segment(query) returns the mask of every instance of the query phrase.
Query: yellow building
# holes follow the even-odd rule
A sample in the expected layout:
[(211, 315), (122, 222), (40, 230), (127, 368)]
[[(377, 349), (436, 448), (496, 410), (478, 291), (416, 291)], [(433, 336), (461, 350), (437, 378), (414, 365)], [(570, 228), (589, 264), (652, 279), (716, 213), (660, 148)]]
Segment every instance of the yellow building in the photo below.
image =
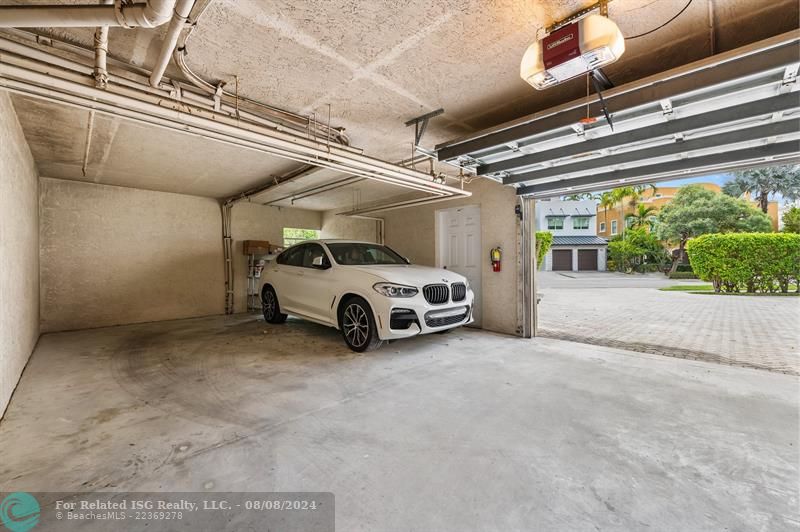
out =
[[(598, 236), (608, 239), (619, 234), (622, 230), (622, 225), (627, 215), (633, 214), (636, 208), (630, 204), (630, 200), (626, 198), (623, 205), (618, 204), (606, 210), (598, 204), (597, 209), (597, 215), (596, 219)], [(657, 187), (657, 190), (648, 189), (644, 191), (641, 199), (637, 200), (637, 204), (642, 204), (654, 208), (654, 216), (665, 205), (670, 202), (681, 187)], [(771, 221), (774, 231), (778, 231), (779, 211), (777, 202), (771, 201), (768, 205), (768, 210), (767, 214)], [(695, 183), (706, 189), (714, 192), (721, 193), (721, 187), (713, 183)], [(752, 202), (754, 206), (758, 208), (757, 202)]]

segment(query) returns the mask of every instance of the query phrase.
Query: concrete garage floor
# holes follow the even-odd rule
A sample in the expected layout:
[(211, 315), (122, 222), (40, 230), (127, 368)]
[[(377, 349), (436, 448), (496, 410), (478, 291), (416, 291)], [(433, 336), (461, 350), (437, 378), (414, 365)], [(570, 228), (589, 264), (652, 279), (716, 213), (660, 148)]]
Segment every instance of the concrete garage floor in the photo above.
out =
[(0, 428), (0, 479), (2, 490), (333, 491), (336, 497), (337, 530), (745, 530), (786, 530), (798, 528), (798, 379), (792, 376), (544, 339), (530, 341), (469, 330), (396, 342), (368, 356), (350, 353), (333, 330), (291, 319), (285, 326), (267, 326), (255, 316), (239, 315), (155, 323), (44, 335), (30, 360)]
[(762, 296), (732, 296), (660, 291), (660, 287), (676, 285), (707, 284), (696, 280), (670, 280), (660, 273), (628, 275), (614, 272), (538, 272), (539, 292), (544, 296), (539, 307), (540, 333), (548, 337), (664, 355), (800, 375), (800, 335), (797, 330), (800, 313), (800, 297)]

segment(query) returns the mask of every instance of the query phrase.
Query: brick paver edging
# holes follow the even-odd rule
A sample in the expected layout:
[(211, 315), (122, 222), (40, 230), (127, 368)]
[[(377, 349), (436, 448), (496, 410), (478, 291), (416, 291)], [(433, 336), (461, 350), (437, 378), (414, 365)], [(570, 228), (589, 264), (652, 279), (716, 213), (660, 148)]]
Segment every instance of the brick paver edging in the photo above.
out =
[(764, 370), (792, 375), (800, 375), (799, 371), (786, 367), (774, 367), (730, 359), (720, 355), (696, 350), (689, 350), (675, 347), (637, 342), (622, 341), (605, 338), (578, 335), (543, 329), (538, 330), (538, 336), (554, 339), (621, 349), (664, 356), (717, 363), (726, 365)]

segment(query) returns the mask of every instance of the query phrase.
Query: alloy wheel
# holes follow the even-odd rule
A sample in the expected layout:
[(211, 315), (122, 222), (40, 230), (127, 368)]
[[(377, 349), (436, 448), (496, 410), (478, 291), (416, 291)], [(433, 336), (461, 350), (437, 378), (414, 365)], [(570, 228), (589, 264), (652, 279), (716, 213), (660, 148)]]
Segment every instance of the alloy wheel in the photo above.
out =
[(356, 348), (363, 346), (367, 341), (369, 333), (369, 321), (365, 310), (358, 304), (354, 303), (347, 306), (343, 316), (343, 325), (345, 336), (349, 343)]
[(264, 315), (267, 320), (274, 318), (275, 314), (276, 305), (275, 298), (274, 294), (270, 291), (266, 291), (262, 302)]

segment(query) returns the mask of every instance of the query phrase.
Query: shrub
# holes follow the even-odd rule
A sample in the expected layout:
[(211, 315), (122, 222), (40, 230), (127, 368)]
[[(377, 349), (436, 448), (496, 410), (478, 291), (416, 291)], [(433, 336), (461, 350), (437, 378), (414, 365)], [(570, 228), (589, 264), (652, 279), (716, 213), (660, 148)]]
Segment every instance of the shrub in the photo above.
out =
[(553, 237), (552, 233), (545, 231), (536, 231), (536, 244), (537, 264), (537, 268), (541, 267), (542, 262), (546, 254), (552, 245)]
[(679, 272), (685, 272), (694, 273), (694, 272), (690, 264), (679, 264), (677, 267), (676, 271)]
[(709, 234), (698, 237), (689, 241), (687, 247), (691, 265), (699, 278), (713, 283), (715, 291), (738, 292), (743, 290), (747, 292), (787, 292), (791, 281), (797, 283), (800, 276), (800, 235), (789, 233), (732, 233), (728, 234)]
[(670, 279), (697, 279), (697, 275), (692, 272), (684, 272), (677, 271), (668, 274)]
[(784, 226), (783, 231), (790, 233), (800, 233), (800, 207), (792, 206), (784, 213), (782, 219)]
[[(622, 271), (631, 271), (648, 272), (657, 271), (670, 262), (669, 255), (655, 235), (644, 228), (628, 229), (623, 237), (615, 237), (609, 242), (608, 251), (610, 261)], [(608, 269), (612, 269), (609, 265)]]

